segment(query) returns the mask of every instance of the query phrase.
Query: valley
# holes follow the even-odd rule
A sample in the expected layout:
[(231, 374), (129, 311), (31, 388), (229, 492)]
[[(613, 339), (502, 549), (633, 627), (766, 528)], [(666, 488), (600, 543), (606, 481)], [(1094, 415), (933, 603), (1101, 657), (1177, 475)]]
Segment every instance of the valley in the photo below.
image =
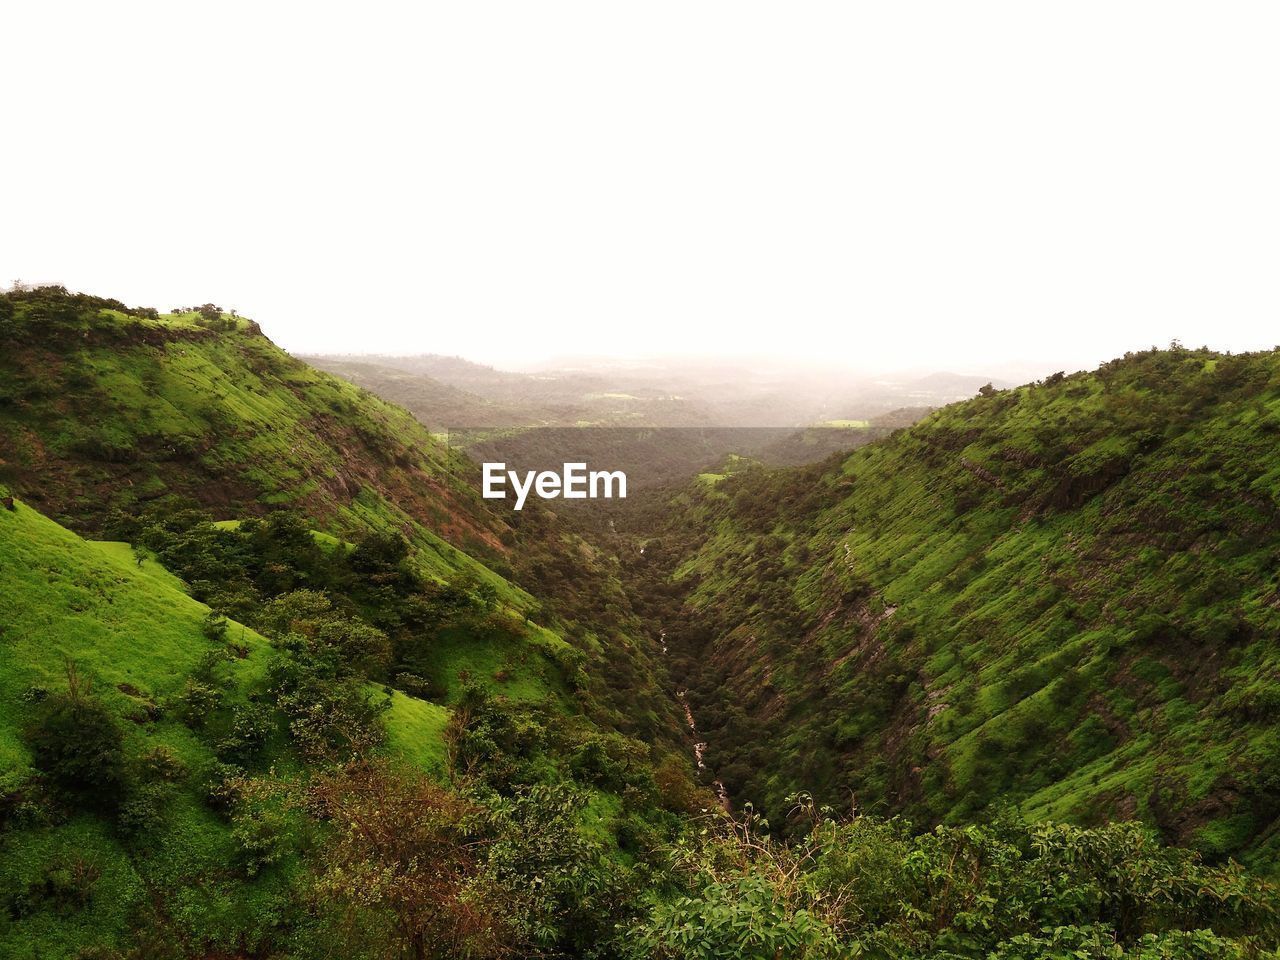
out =
[[(806, 958), (1269, 957), (1280, 945), (1280, 538), (1280, 354), (1153, 349), (1020, 386), (937, 376), (871, 385), (720, 369), (574, 362), (529, 374), (494, 370), (449, 357), (293, 358), (256, 323), (212, 305), (164, 313), (53, 286), (0, 294), (0, 915), (0, 956), (105, 960), (359, 957)], [(490, 458), (522, 471), (582, 462), (592, 469), (641, 469), (626, 498), (489, 500), (479, 463)]]
[(479, 462), (502, 461), (526, 471), (558, 470), (563, 463), (579, 461), (625, 472), (635, 489), (683, 483), (696, 474), (713, 469), (730, 456), (749, 456), (771, 465), (799, 465), (868, 443), (916, 421), (934, 407), (972, 395), (987, 377), (908, 373), (881, 379), (810, 367), (780, 368), (765, 362), (661, 358), (634, 362), (575, 360), (529, 372), (502, 371), (458, 358), (429, 356), (311, 356), (304, 359), (409, 410), (449, 444)]

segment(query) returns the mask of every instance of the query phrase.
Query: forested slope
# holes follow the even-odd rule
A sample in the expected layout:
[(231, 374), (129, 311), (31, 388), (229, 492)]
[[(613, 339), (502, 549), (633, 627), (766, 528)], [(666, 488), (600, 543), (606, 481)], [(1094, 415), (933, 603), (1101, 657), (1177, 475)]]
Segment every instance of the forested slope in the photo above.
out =
[(966, 822), (1009, 800), (1031, 814), (1083, 821), (1140, 817), (1170, 839), (1215, 855), (1247, 855), (1275, 870), (1280, 799), (1280, 608), (1280, 353), (1227, 356), (1178, 348), (1126, 356), (1097, 370), (985, 395), (941, 410), (908, 430), (817, 467), (781, 472), (747, 469), (704, 480), (678, 498), (673, 519), (629, 566), (666, 622), (708, 749), (707, 760), (737, 798), (781, 812), (787, 793), (809, 788), (828, 801), (933, 821)]

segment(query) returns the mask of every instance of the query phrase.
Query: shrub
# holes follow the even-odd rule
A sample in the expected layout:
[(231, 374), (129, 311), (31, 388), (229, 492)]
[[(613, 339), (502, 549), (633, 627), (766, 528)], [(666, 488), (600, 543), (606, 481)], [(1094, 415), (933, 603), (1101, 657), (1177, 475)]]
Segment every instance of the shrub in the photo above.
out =
[(117, 812), (117, 824), (125, 834), (140, 837), (153, 830), (162, 822), (167, 805), (169, 786), (161, 782), (151, 783), (135, 784), (121, 804)]
[(230, 814), (242, 798), (245, 782), (245, 770), (234, 764), (217, 762), (209, 770), (205, 784), (205, 800), (211, 808), (223, 814)]
[(683, 958), (980, 957), (1014, 960), (1048, 957), (1134, 958), (1261, 957), (1258, 947), (1273, 946), (1280, 929), (1280, 889), (1236, 866), (1209, 867), (1190, 851), (1162, 847), (1141, 824), (1120, 823), (1089, 829), (1054, 823), (1027, 823), (1007, 814), (986, 825), (941, 828), (915, 837), (906, 823), (862, 817), (839, 823), (802, 800), (796, 816), (813, 824), (808, 836), (788, 846), (762, 835), (759, 818), (723, 822), (706, 830), (698, 842), (675, 848), (671, 874), (679, 886), (653, 904), (648, 917), (625, 931), (624, 942), (634, 958)]
[(332, 677), (299, 659), (292, 658), (272, 669), (273, 689), (279, 706), (287, 718), (289, 732), (296, 746), (310, 760), (345, 761), (365, 754), (380, 744), (386, 734), (380, 716), (390, 708), (390, 699), (370, 700), (362, 681), (352, 676)]
[(401, 672), (396, 674), (393, 684), (396, 688), (408, 695), (419, 699), (438, 701), (445, 699), (447, 691), (439, 682), (426, 679), (414, 673)]
[(216, 751), (221, 760), (246, 766), (254, 760), (276, 728), (275, 713), (269, 705), (261, 703), (247, 703), (236, 708), (233, 713), (230, 732), (217, 744)]
[(323, 868), (314, 885), (318, 899), (346, 917), (347, 927), (359, 929), (370, 922), (369, 905), (377, 904), (387, 911), (395, 927), (387, 955), (425, 957), (432, 948), (438, 955), (482, 957), (502, 954), (503, 930), (490, 897), (470, 895), (469, 882), (476, 872), (476, 848), (468, 840), (466, 823), (476, 812), (468, 803), (422, 777), (404, 777), (381, 765), (356, 764), (315, 784), (313, 805), (333, 827), (333, 837), (323, 850)]
[(251, 804), (236, 814), (233, 821), (232, 838), (236, 843), (238, 864), (247, 876), (251, 878), (281, 861), (288, 855), (291, 846), (289, 823), (285, 811), (277, 807), (258, 804)]
[(49, 697), (40, 716), (27, 732), (27, 739), (33, 751), (35, 765), (57, 787), (87, 807), (102, 809), (116, 809), (122, 798), (126, 779), (122, 734), (112, 713), (92, 695), (91, 684), (79, 679), (73, 667), (68, 666), (69, 691)]
[(41, 875), (29, 885), (22, 900), (26, 902), (17, 906), (52, 908), (56, 912), (72, 912), (81, 910), (89, 905), (95, 885), (102, 873), (97, 865), (79, 856), (65, 855), (47, 864)]
[(215, 329), (221, 329), (225, 328), (225, 324), (222, 314), (222, 309), (217, 305), (210, 303), (206, 303), (196, 308), (199, 318), (199, 322), (203, 325)]
[(225, 700), (225, 691), (219, 686), (189, 677), (182, 691), (176, 698), (176, 713), (187, 726), (193, 729), (199, 729), (205, 726), (209, 718), (221, 708)]
[(204, 636), (212, 641), (217, 642), (225, 640), (228, 630), (228, 619), (217, 612), (210, 611), (203, 622), (202, 629)]
[(179, 782), (187, 776), (187, 766), (167, 745), (161, 744), (155, 747), (142, 758), (140, 766), (144, 778), (150, 781), (171, 782)]

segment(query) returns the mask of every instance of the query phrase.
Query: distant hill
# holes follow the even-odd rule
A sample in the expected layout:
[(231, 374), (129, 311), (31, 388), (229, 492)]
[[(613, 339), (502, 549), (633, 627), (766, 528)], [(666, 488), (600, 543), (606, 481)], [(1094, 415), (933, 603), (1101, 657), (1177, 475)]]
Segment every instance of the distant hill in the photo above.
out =
[[(596, 371), (562, 370), (531, 373), (503, 371), (454, 357), (423, 355), (354, 357), (336, 356), (307, 357), (312, 363), (405, 406), (434, 427), (487, 427), (499, 430), (535, 426), (707, 426), (716, 422), (714, 417), (660, 383), (625, 381)], [(462, 391), (461, 395), (448, 395), (449, 389)]]
[(358, 385), (409, 410), (422, 423), (434, 431), (446, 431), (450, 429), (488, 427), (499, 424), (516, 427), (537, 425), (542, 420), (537, 411), (504, 404), (427, 375), (373, 359), (304, 355), (299, 358), (314, 366)]
[(531, 373), (503, 371), (455, 357), (423, 356), (315, 356), (306, 360), (411, 411), (418, 419), (477, 461), (500, 461), (520, 470), (559, 469), (564, 462), (586, 462), (590, 467), (625, 471), (635, 490), (686, 480), (731, 455), (753, 457), (772, 464), (801, 464), (820, 459), (837, 450), (851, 450), (913, 421), (932, 407), (973, 395), (988, 379), (944, 374), (871, 382), (829, 372), (819, 374), (783, 367), (775, 370), (739, 363), (672, 359), (632, 360), (581, 358)]

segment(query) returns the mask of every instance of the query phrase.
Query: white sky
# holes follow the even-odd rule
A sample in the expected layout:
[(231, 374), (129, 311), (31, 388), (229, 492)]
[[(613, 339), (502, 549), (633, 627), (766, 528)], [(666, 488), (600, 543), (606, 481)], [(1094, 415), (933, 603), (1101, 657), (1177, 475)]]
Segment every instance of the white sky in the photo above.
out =
[(1231, 350), (1273, 346), (1280, 332), (1280, 4), (1266, 3), (1009, 2), (518, 2), (402, 4), (7, 3), (1, 13), (0, 278), (51, 282), (161, 308), (211, 300), (258, 319), (276, 341), (295, 351), (436, 351), (507, 364), (560, 354), (763, 353), (882, 368), (933, 366), (968, 371), (1026, 359), (1079, 366), (1172, 338)]

